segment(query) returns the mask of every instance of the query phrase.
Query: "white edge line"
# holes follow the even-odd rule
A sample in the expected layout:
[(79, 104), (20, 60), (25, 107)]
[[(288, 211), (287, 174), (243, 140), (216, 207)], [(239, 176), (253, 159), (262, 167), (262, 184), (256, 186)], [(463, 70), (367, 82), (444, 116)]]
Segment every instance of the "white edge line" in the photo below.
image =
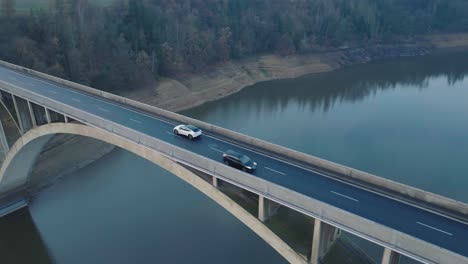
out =
[(352, 200), (356, 202), (358, 202), (360, 201), (356, 199), (340, 193), (333, 191), (329, 191), (332, 193), (339, 196), (346, 198), (350, 200)]
[[(275, 157), (247, 148), (232, 142), (217, 138), (206, 133), (203, 134), (207, 136), (225, 143), (230, 144), (255, 153), (290, 165), (300, 169), (315, 173), (330, 179), (374, 194), (414, 207), (440, 216), (463, 224), (468, 226), (468, 222), (449, 216), (445, 215), (441, 213), (419, 205), (410, 203), (392, 196), (374, 191), (355, 184), (351, 182), (345, 181), (318, 171), (312, 170), (308, 168), (297, 165), (288, 161), (279, 159)], [(153, 119), (172, 125), (177, 124), (154, 116), (143, 112), (144, 110), (137, 111), (122, 104), (113, 103), (110, 99), (103, 98), (81, 91), (77, 91), (70, 87), (59, 85), (51, 81), (47, 81), (35, 76), (24, 74), (8, 68), (2, 67), (5, 70), (17, 75), (24, 76), (61, 89), (65, 89), (70, 92), (84, 96), (102, 102), (118, 107), (126, 109), (129, 111), (146, 116)], [(5, 83), (18, 87), (17, 85), (2, 81)]]
[(264, 168), (277, 173), (279, 174), (286, 175), (286, 173), (281, 172), (271, 168), (265, 166)]
[(79, 99), (73, 98), (71, 99), (74, 101), (81, 102)]
[(453, 236), (453, 234), (437, 228), (431, 226), (420, 222), (415, 222), (418, 224), (426, 227), (437, 231), (448, 235)]

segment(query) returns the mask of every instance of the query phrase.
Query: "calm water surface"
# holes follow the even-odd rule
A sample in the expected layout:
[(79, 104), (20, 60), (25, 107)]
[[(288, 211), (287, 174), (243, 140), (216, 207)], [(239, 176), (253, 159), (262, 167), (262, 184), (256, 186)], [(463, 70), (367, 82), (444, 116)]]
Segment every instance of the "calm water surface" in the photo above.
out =
[(214, 202), (181, 180), (151, 163), (135, 155), (123, 150), (117, 150), (95, 163), (67, 177), (58, 184), (43, 192), (35, 199), (30, 207), (30, 211), (53, 260), (57, 263), (75, 264), (90, 263), (251, 263), (287, 263), (280, 255), (243, 224)]
[[(260, 83), (224, 99), (184, 112), (187, 115), (298, 150), (463, 201), (468, 202), (466, 188), (468, 181), (468, 53), (445, 53), (425, 57), (398, 59), (351, 67), (334, 72), (306, 76), (301, 78)], [(20, 215), (17, 226), (24, 230), (31, 230), (21, 238), (31, 242), (13, 245), (10, 241), (18, 231), (8, 227), (8, 220), (0, 221), (0, 251), (9, 245), (3, 252), (34, 252), (23, 263), (43, 262), (48, 256), (58, 263), (285, 263), (284, 259), (241, 223), (213, 202), (177, 178), (144, 160), (122, 150), (118, 150), (94, 164), (71, 175), (36, 197), (30, 207), (33, 223), (27, 214)], [(381, 249), (357, 240), (365, 248), (378, 260)]]

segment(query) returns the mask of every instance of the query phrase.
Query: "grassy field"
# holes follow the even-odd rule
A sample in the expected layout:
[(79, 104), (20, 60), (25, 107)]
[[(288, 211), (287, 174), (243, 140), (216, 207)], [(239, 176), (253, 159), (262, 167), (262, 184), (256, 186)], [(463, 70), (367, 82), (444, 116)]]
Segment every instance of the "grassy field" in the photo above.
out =
[[(28, 13), (31, 9), (35, 10), (42, 9), (47, 10), (48, 8), (48, 4), (49, 0), (16, 0), (16, 13), (19, 14), (23, 14)], [(114, 1), (115, 0), (89, 0), (89, 2), (94, 3), (105, 6), (108, 5)]]

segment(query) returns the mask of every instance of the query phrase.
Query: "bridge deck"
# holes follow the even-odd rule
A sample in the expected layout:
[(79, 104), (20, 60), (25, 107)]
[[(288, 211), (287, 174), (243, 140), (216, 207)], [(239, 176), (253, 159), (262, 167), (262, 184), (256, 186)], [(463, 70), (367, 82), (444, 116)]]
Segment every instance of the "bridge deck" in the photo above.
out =
[(45, 81), (8, 69), (0, 67), (0, 84), (4, 83), (45, 96), (111, 121), (175, 145), (216, 161), (222, 162), (222, 152), (228, 149), (234, 150), (249, 156), (258, 163), (257, 169), (253, 175), (305, 195), (381, 224), (397, 230), (464, 256), (468, 256), (468, 248), (464, 242), (468, 236), (468, 225), (460, 221), (382, 195), (329, 177), (324, 177), (321, 173), (306, 167), (294, 164), (282, 159), (227, 141), (216, 135), (205, 134), (199, 139), (191, 141), (173, 134), (172, 129), (176, 123), (160, 117), (134, 110), (126, 106)]

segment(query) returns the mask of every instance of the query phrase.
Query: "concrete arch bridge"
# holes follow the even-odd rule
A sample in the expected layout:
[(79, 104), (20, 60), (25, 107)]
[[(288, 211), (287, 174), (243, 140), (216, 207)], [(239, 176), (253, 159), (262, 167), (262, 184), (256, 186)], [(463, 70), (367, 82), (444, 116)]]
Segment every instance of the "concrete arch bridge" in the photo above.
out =
[[(260, 236), (291, 263), (319, 263), (342, 229), (384, 247), (381, 264), (398, 263), (402, 254), (423, 263), (468, 264), (468, 248), (464, 242), (468, 236), (468, 205), (421, 190), (276, 145), (219, 127), (121, 97), (70, 82), (4, 62), (0, 62), (0, 87), (2, 102), (10, 117), (2, 120), (10, 120), (0, 127), (0, 142), (4, 151), (4, 157), (0, 171), (0, 194), (5, 212), (12, 211), (26, 204), (21, 200), (11, 203), (28, 183), (31, 168), (45, 144), (55, 134), (71, 134), (94, 138), (128, 150), (160, 166), (189, 183), (229, 211)], [(314, 218), (312, 245), (309, 257), (303, 258), (263, 224), (276, 210), (279, 206), (285, 206), (298, 212)], [(253, 216), (217, 189), (219, 182), (227, 182), (258, 196), (258, 216)], [(237, 150), (253, 158), (259, 165), (252, 175), (224, 165), (220, 159), (220, 153), (228, 149)], [(172, 134), (172, 126), (179, 123), (190, 123), (203, 129), (204, 136), (197, 141), (182, 140)], [(194, 172), (202, 173), (211, 177), (210, 183), (197, 176)], [(16, 136), (9, 136), (16, 127)]]

